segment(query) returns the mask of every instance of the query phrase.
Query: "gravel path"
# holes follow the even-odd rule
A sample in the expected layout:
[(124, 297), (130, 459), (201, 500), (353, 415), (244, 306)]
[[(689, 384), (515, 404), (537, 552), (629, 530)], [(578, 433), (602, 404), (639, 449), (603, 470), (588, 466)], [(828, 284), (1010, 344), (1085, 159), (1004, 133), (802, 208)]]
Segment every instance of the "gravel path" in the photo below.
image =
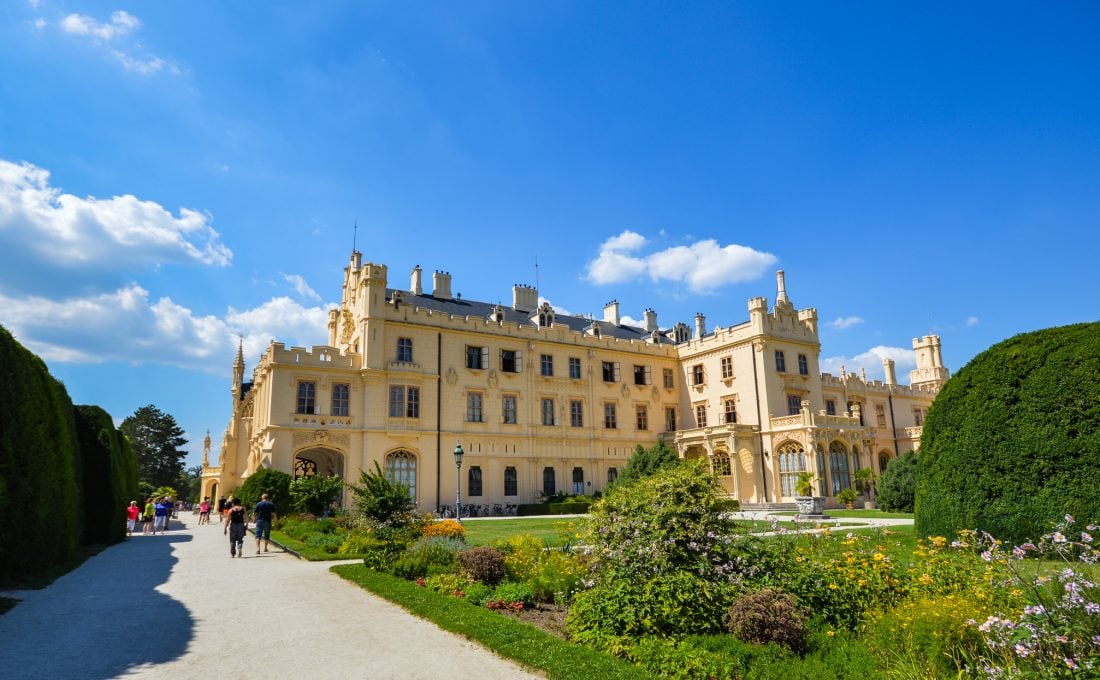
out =
[(167, 535), (134, 537), (100, 553), (44, 590), (20, 593), (24, 600), (0, 619), (0, 677), (35, 679), (157, 678), (230, 680), (260, 677), (485, 680), (539, 677), (475, 644), (441, 630), (327, 572), (330, 563), (309, 563), (284, 553), (255, 554), (255, 542), (247, 539), (244, 558), (230, 559), (227, 540), (218, 525), (197, 526), (195, 516), (182, 516)]

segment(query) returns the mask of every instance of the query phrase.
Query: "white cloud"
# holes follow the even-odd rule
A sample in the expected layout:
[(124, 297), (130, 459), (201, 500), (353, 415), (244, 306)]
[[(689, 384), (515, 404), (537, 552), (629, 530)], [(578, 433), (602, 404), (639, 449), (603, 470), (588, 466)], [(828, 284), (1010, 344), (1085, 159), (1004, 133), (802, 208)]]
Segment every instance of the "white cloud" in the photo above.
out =
[(0, 286), (6, 284), (17, 289), (35, 291), (35, 282), (56, 284), (56, 272), (115, 275), (123, 268), (144, 268), (173, 263), (225, 266), (231, 262), (233, 252), (219, 241), (219, 234), (212, 227), (210, 214), (183, 207), (174, 215), (158, 203), (127, 195), (102, 199), (74, 196), (51, 186), (49, 171), (29, 163), (13, 163), (0, 158), (0, 249), (19, 265), (0, 270)]
[(121, 44), (128, 42), (125, 39), (141, 27), (141, 22), (136, 16), (120, 10), (112, 13), (108, 22), (101, 23), (92, 17), (75, 13), (67, 15), (59, 22), (60, 30), (70, 35), (86, 37), (117, 60), (124, 69), (142, 75), (153, 75), (168, 66), (168, 70), (177, 75), (182, 74), (182, 70), (159, 56), (149, 53), (140, 43)]
[(847, 317), (841, 317), (827, 323), (826, 325), (830, 328), (841, 330), (849, 328), (856, 325), (864, 323), (864, 319), (857, 316), (849, 316)]
[(841, 376), (841, 366), (849, 373), (858, 373), (861, 368), (865, 369), (869, 380), (884, 379), (883, 359), (894, 359), (899, 379), (903, 376), (905, 371), (915, 368), (916, 364), (915, 354), (911, 348), (893, 347), (878, 345), (852, 357), (837, 356), (820, 359), (820, 370), (825, 373), (829, 373), (835, 376)]
[(620, 317), (620, 325), (626, 326), (639, 327), (644, 327), (644, 322), (634, 318), (628, 315), (624, 315)]
[(736, 244), (721, 246), (715, 239), (704, 239), (686, 246), (676, 246), (642, 256), (632, 254), (647, 243), (643, 236), (631, 231), (625, 231), (604, 242), (596, 259), (588, 263), (588, 278), (596, 284), (618, 283), (636, 278), (644, 274), (654, 281), (670, 281), (684, 283), (695, 293), (708, 292), (726, 284), (758, 278), (766, 268), (778, 261), (774, 255)]
[(286, 297), (274, 298), (252, 309), (240, 311), (230, 308), (223, 319), (213, 315), (201, 316), (167, 297), (151, 300), (148, 292), (135, 283), (112, 292), (57, 300), (35, 296), (10, 297), (0, 293), (0, 320), (25, 346), (46, 360), (74, 363), (96, 363), (122, 361), (139, 364), (156, 363), (223, 374), (231, 364), (239, 337), (243, 337), (247, 357), (258, 357), (272, 339), (291, 345), (308, 346), (327, 342), (327, 313), (323, 307), (304, 307)]
[(978, 317), (974, 316), (969, 316), (966, 320), (965, 325), (968, 327), (973, 327), (978, 325), (979, 321)]
[(32, 23), (36, 30), (40, 31), (44, 29), (47, 24), (44, 18), (39, 17), (34, 19)]
[(99, 23), (92, 17), (73, 13), (64, 17), (60, 23), (60, 27), (64, 32), (76, 35), (92, 36), (101, 40), (108, 41), (125, 36), (140, 27), (140, 21), (134, 16), (124, 11), (117, 11), (112, 14), (109, 23)]
[(301, 275), (294, 274), (284, 275), (285, 281), (289, 283), (298, 294), (303, 298), (316, 301), (320, 301), (321, 297), (312, 289)]

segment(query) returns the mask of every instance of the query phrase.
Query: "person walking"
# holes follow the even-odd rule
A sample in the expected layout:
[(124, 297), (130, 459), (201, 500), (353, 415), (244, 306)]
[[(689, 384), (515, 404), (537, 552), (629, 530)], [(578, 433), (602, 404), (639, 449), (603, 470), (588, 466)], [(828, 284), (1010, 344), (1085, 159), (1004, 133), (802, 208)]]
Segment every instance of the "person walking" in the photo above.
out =
[(209, 497), (204, 497), (199, 506), (199, 518), (198, 525), (209, 524), (209, 520), (211, 505)]
[(127, 535), (132, 536), (136, 527), (138, 519), (141, 514), (142, 509), (138, 507), (137, 500), (131, 502), (127, 508)]
[(224, 519), (224, 514), (227, 507), (227, 501), (225, 496), (221, 496), (217, 503), (217, 511), (220, 518)]
[(156, 535), (157, 531), (161, 531), (162, 534), (165, 533), (165, 526), (168, 509), (163, 498), (156, 499), (154, 506), (154, 512), (153, 535)]
[(149, 535), (154, 525), (155, 509), (154, 500), (151, 496), (146, 502), (142, 519), (143, 525), (143, 535)]
[(269, 498), (268, 494), (264, 493), (261, 497), (261, 501), (255, 506), (254, 511), (256, 546), (256, 554), (260, 555), (260, 545), (262, 537), (264, 543), (263, 552), (268, 552), (271, 531), (273, 522), (277, 517), (277, 507)]
[(230, 509), (226, 512), (223, 534), (228, 534), (230, 543), (230, 558), (243, 556), (243, 542), (247, 529), (247, 516), (239, 498), (232, 498)]

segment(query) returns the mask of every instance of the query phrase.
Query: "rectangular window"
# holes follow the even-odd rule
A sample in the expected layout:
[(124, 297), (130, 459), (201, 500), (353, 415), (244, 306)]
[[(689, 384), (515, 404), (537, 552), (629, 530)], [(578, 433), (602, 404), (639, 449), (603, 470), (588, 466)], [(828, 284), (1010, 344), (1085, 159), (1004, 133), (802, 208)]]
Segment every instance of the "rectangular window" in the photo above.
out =
[(799, 374), (804, 376), (809, 375), (808, 364), (808, 360), (806, 355), (799, 353), (798, 356), (798, 362)]
[(618, 472), (616, 467), (610, 467), (607, 471), (607, 481), (609, 484), (615, 481), (618, 476)]
[(697, 404), (695, 407), (696, 427), (705, 427), (707, 424), (707, 411), (706, 404)]
[(396, 360), (399, 362), (413, 362), (412, 343), (412, 338), (402, 338), (397, 339), (397, 355)]
[(396, 417), (419, 418), (419, 387), (399, 385), (391, 385), (389, 395), (389, 417)]
[(924, 414), (924, 410), (919, 408), (913, 410), (914, 422), (916, 426), (923, 426)]
[(650, 366), (646, 366), (634, 365), (634, 385), (647, 385), (652, 384), (652, 375)]
[(516, 468), (512, 466), (507, 466), (504, 471), (504, 496), (518, 496), (518, 478)]
[(775, 358), (776, 370), (779, 372), (785, 372), (785, 359), (784, 352), (776, 349), (775, 354)]
[(502, 372), (515, 373), (521, 372), (522, 356), (522, 352), (513, 350), (502, 350), (500, 352), (500, 369)]
[(721, 374), (723, 379), (729, 379), (733, 377), (733, 370), (732, 357), (721, 357)]
[(674, 432), (677, 428), (677, 416), (675, 407), (666, 407), (665, 411), (666, 421), (666, 432)]
[(541, 401), (541, 406), (542, 424), (546, 426), (551, 426), (555, 425), (555, 408), (554, 399), (550, 398), (543, 398)]
[(572, 400), (570, 403), (570, 418), (571, 426), (576, 427), (583, 427), (583, 402), (579, 400)]
[(502, 420), (504, 424), (516, 424), (517, 406), (516, 408), (517, 398), (515, 395), (503, 395), (502, 400)]
[(801, 411), (801, 398), (797, 395), (787, 395), (787, 401), (788, 415), (798, 415)]
[(554, 373), (553, 370), (553, 356), (549, 354), (542, 354), (540, 357), (540, 372), (542, 376), (552, 377)]
[(469, 392), (467, 395), (467, 403), (466, 422), (483, 422), (483, 398), (481, 392)]
[(882, 428), (886, 428), (887, 426), (886, 420), (885, 407), (881, 404), (875, 404), (877, 427)]
[(736, 401), (732, 397), (723, 401), (724, 422), (728, 424), (732, 424), (737, 422), (736, 413)]
[(636, 430), (643, 431), (648, 430), (648, 414), (647, 405), (636, 405)]
[(478, 497), (482, 495), (482, 472), (480, 466), (473, 466), (469, 468), (468, 477), (467, 494), (472, 497)]
[(336, 383), (332, 385), (331, 404), (331, 415), (336, 416), (349, 416), (349, 400), (350, 384)]
[(584, 477), (583, 468), (579, 467), (574, 467), (572, 472), (573, 488), (573, 495), (584, 495)]
[(673, 370), (668, 368), (662, 369), (663, 381), (664, 388), (671, 389), (674, 387), (674, 377)]
[(488, 347), (474, 346), (466, 345), (466, 367), (472, 369), (485, 370), (488, 366)]
[(705, 376), (703, 364), (697, 364), (692, 367), (692, 385), (703, 385), (705, 382)]
[(611, 402), (604, 403), (605, 429), (617, 429), (617, 407), (615, 403)]
[(543, 495), (548, 496), (553, 496), (556, 492), (556, 487), (555, 470), (551, 467), (545, 467), (543, 473)]
[(569, 357), (569, 377), (572, 379), (581, 379), (581, 362), (580, 358), (574, 357)]
[(296, 413), (303, 414), (315, 414), (315, 409), (316, 383), (312, 381), (302, 381), (298, 383)]
[(835, 400), (831, 399), (826, 399), (826, 411), (827, 415), (834, 416), (836, 415), (836, 404)]
[(602, 362), (602, 373), (604, 382), (620, 382), (620, 362), (606, 362)]

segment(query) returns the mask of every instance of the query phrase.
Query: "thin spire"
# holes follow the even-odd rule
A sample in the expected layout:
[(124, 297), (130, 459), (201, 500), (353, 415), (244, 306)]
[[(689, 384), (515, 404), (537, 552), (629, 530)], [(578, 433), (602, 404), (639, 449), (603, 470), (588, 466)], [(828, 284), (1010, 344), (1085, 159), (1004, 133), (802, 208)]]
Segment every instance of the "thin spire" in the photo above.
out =
[(239, 335), (239, 343), (238, 350), (235, 363), (238, 364), (243, 365), (243, 335)]
[(357, 218), (355, 218), (353, 226), (353, 252), (356, 252), (357, 246)]
[(536, 283), (535, 287), (536, 295), (536, 299), (540, 287), (539, 284), (539, 267), (538, 263), (537, 254), (535, 256), (535, 279)]

